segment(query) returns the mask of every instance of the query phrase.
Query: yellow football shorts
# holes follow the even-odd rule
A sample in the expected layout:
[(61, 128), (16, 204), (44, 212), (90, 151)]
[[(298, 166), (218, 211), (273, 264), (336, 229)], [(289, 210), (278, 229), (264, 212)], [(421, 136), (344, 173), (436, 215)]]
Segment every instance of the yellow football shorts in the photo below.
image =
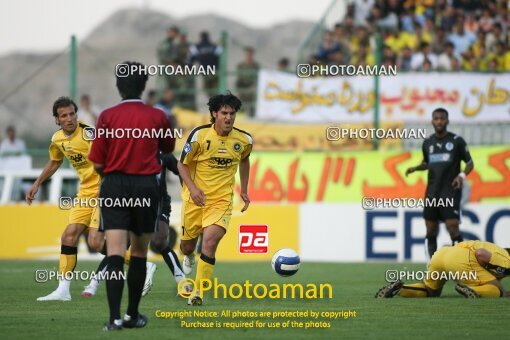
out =
[[(97, 200), (90, 200), (91, 203), (89, 205), (85, 204), (81, 204), (75, 205), (71, 208), (69, 218), (69, 224), (82, 224), (87, 226), (90, 228), (98, 229), (99, 225), (100, 217), (100, 208), (97, 199), (97, 194), (94, 198)], [(83, 199), (82, 202), (87, 202), (87, 198), (82, 195), (78, 192), (78, 197)]]
[[(451, 247), (444, 247), (435, 252), (431, 260), (428, 272), (445, 272), (458, 273), (458, 278), (470, 278), (469, 280), (461, 280), (460, 283), (467, 285), (484, 285), (491, 281), (496, 280), (496, 277), (478, 263), (473, 250), (458, 245)], [(447, 280), (439, 280), (425, 279), (424, 281), (425, 285), (434, 290), (442, 289)], [(471, 278), (470, 273), (476, 272), (476, 280), (471, 279)]]
[(215, 202), (202, 207), (196, 205), (192, 202), (183, 202), (181, 213), (182, 227), (181, 240), (189, 240), (197, 238), (202, 233), (204, 228), (214, 224), (219, 226), (227, 230), (229, 225), (232, 213), (232, 202), (224, 201), (218, 201), (220, 202)]

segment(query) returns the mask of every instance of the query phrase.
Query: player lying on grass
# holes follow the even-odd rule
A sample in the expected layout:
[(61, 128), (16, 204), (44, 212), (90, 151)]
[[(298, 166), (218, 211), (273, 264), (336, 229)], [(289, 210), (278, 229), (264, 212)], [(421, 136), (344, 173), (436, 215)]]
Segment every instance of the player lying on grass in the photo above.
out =
[[(177, 284), (185, 277), (178, 258), (172, 248), (175, 242), (175, 236), (169, 240), (169, 235), (171, 231), (175, 235), (175, 231), (169, 226), (169, 221), (171, 210), (171, 199), (167, 191), (166, 184), (166, 169), (178, 175), (177, 164), (177, 159), (171, 154), (164, 154), (160, 153), (159, 157), (162, 164), (161, 179), (161, 210), (159, 216), (159, 223), (157, 231), (153, 235), (151, 242), (151, 247), (162, 255)], [(153, 276), (156, 270), (156, 264), (147, 261), (147, 275), (142, 293), (142, 296), (147, 295), (153, 284)], [(102, 275), (98, 275), (91, 280), (82, 293), (82, 296), (87, 297), (95, 295), (99, 286), (99, 279)], [(101, 272), (106, 273), (107, 267), (107, 256), (101, 262), (96, 272), (98, 274)], [(125, 262), (130, 260), (126, 255)]]
[[(444, 277), (441, 273), (450, 273), (462, 279), (455, 285), (455, 290), (466, 298), (489, 297), (510, 297), (510, 292), (505, 291), (500, 281), (505, 277), (510, 275), (510, 249), (500, 247), (490, 242), (476, 241), (465, 241), (450, 247), (443, 247), (434, 254), (430, 262), (429, 273), (440, 273), (436, 275), (429, 275), (433, 278)], [(390, 298), (396, 295), (404, 297), (439, 297), (446, 280), (426, 278), (422, 283), (405, 284), (400, 280), (393, 282), (379, 290), (376, 294), (375, 298)]]
[[(62, 128), (53, 134), (49, 150), (50, 159), (38, 178), (27, 193), (26, 200), (29, 206), (34, 199), (40, 185), (54, 174), (62, 164), (65, 156), (73, 167), (77, 172), (80, 182), (77, 197), (86, 202), (87, 199), (97, 199), (99, 191), (100, 177), (93, 168), (93, 163), (88, 160), (88, 156), (92, 142), (83, 138), (83, 129), (88, 126), (77, 120), (77, 106), (69, 97), (60, 97), (53, 103), (53, 114), (56, 124)], [(99, 251), (104, 247), (104, 233), (98, 232), (99, 220), (99, 207), (85, 204), (72, 207), (70, 211), (69, 222), (61, 237), (61, 251), (59, 265), (59, 270), (62, 275), (57, 289), (49, 295), (38, 298), (37, 301), (50, 301), (55, 300), (66, 301), (71, 300), (70, 289), (70, 280), (65, 279), (65, 274), (74, 270), (77, 260), (77, 245), (80, 235), (89, 228), (88, 243), (92, 249)]]

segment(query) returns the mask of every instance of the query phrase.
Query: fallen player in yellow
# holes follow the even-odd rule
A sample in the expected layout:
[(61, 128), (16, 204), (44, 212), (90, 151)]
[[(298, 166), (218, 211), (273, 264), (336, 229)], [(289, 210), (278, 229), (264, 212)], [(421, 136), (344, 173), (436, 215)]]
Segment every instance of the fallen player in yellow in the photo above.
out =
[[(443, 247), (434, 254), (431, 260), (428, 272), (440, 274), (435, 277), (428, 277), (420, 283), (406, 284), (400, 280), (393, 282), (376, 292), (375, 298), (391, 298), (397, 295), (404, 297), (439, 297), (446, 280), (442, 274), (453, 274), (450, 276), (461, 277), (454, 288), (457, 292), (467, 298), (490, 297), (510, 297), (510, 290), (506, 293), (500, 281), (505, 277), (510, 275), (510, 249), (500, 247), (493, 243), (480, 241), (465, 241), (450, 247)], [(476, 275), (465, 275), (470, 273)]]

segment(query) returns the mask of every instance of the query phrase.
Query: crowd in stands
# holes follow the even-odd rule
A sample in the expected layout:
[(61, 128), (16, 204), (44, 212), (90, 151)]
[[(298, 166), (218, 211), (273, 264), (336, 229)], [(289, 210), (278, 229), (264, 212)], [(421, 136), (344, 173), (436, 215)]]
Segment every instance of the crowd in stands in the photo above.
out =
[[(218, 93), (219, 85), (219, 66), (222, 47), (212, 42), (208, 32), (201, 32), (199, 41), (193, 44), (188, 42), (186, 34), (176, 26), (172, 26), (167, 31), (166, 37), (159, 45), (157, 51), (158, 60), (161, 65), (183, 66), (196, 64), (206, 67), (211, 66), (215, 67), (217, 73), (204, 76), (203, 81), (203, 88), (208, 98)], [(257, 73), (260, 65), (254, 60), (254, 49), (246, 46), (244, 60), (237, 67), (236, 91), (245, 105), (243, 105), (246, 112), (253, 115), (256, 89)], [(197, 77), (193, 75), (174, 75), (165, 77), (162, 93), (166, 93), (167, 99), (171, 98), (171, 105), (167, 100), (164, 106), (169, 107), (174, 105), (189, 109), (196, 110), (195, 96), (197, 91)], [(165, 101), (162, 94), (160, 100)], [(151, 94), (157, 97), (157, 92)]]
[(335, 25), (333, 29), (325, 32), (317, 53), (311, 57), (309, 63), (334, 64), (375, 65), (376, 32), (380, 32), (382, 44), (381, 65), (397, 65), (399, 71), (476, 71), (499, 72), (510, 71), (510, 60), (509, 37), (510, 18), (507, 0), (489, 0), (485, 1), (465, 0), (408, 0), (404, 1), (392, 0), (355, 0), (351, 4), (343, 21)]

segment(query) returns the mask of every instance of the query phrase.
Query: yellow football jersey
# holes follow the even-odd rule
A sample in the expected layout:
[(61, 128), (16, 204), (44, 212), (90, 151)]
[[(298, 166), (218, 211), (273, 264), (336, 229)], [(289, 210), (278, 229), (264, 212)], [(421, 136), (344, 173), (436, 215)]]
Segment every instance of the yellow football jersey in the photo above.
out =
[[(196, 128), (192, 130), (183, 149), (180, 159), (182, 163), (187, 165), (189, 169), (191, 177), (196, 186), (203, 191), (206, 197), (206, 205), (221, 201), (231, 202), (232, 198), (235, 181), (235, 176), (240, 161), (249, 156), (252, 150), (253, 140), (250, 134), (234, 127), (227, 136), (220, 136), (214, 128), (213, 124), (207, 124)], [(182, 194), (183, 202), (187, 202), (191, 200), (189, 189), (183, 184)]]
[(97, 196), (101, 179), (99, 175), (94, 169), (93, 164), (88, 158), (92, 142), (83, 138), (83, 129), (89, 126), (78, 121), (78, 125), (72, 136), (67, 136), (62, 129), (59, 130), (53, 134), (49, 150), (49, 155), (51, 160), (60, 161), (66, 156), (70, 163), (77, 172), (80, 181), (80, 185), (78, 193), (79, 196)]
[(492, 253), (489, 266), (485, 268), (498, 277), (508, 275), (508, 271), (507, 273), (506, 270), (510, 270), (510, 256), (508, 252), (504, 249), (495, 244), (490, 242), (474, 240), (466, 241), (457, 244), (456, 246), (464, 247), (469, 249), (473, 251), (483, 248), (487, 250)]

